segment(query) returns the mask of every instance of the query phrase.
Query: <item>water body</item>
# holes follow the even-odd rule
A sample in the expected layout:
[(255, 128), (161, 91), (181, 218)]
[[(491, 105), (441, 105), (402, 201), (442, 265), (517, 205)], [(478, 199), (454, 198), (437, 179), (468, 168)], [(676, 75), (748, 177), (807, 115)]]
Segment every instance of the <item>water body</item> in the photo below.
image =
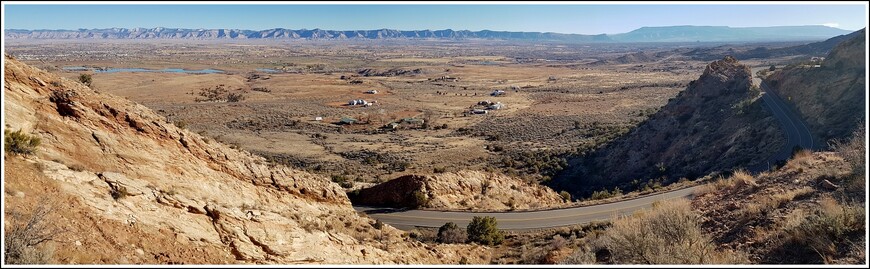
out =
[(280, 73), (281, 71), (279, 70), (267, 68), (258, 68), (254, 70), (268, 73)]
[(222, 73), (225, 71), (213, 69), (191, 70), (181, 69), (177, 68), (155, 69), (133, 68), (114, 68), (100, 69), (78, 66), (70, 66), (68, 67), (63, 67), (63, 70), (70, 71), (93, 71), (96, 73), (108, 73), (131, 72), (153, 72), (176, 73), (199, 74), (207, 74)]

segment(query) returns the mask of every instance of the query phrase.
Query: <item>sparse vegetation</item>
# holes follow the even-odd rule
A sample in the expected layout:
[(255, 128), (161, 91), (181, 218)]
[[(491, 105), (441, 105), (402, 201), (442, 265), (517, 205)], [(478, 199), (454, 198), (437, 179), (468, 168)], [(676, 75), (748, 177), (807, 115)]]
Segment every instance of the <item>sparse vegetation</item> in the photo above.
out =
[(418, 208), (422, 208), (428, 206), (428, 196), (423, 192), (419, 190), (415, 190), (413, 193), (414, 200), (415, 202), (415, 206)]
[(447, 222), (439, 228), (437, 236), (437, 242), (442, 243), (454, 244), (455, 243), (463, 243), (466, 241), (466, 237), (462, 230), (453, 222)]
[(566, 191), (560, 191), (559, 194), (563, 199), (563, 200), (571, 202), (571, 194)]
[(88, 74), (80, 74), (78, 78), (79, 82), (89, 87), (91, 86), (93, 80), (92, 79), (92, 75)]
[(55, 240), (64, 231), (52, 225), (53, 224), (48, 218), (51, 213), (50, 204), (45, 201), (40, 201), (31, 213), (27, 217), (17, 212), (11, 212), (7, 211), (8, 217), (4, 217), (4, 225), (12, 224), (6, 227), (4, 237), (4, 259), (7, 264), (47, 264), (52, 262), (53, 256), (53, 250), (45, 247), (45, 243)]
[(471, 222), (468, 224), (467, 229), (468, 240), (486, 245), (500, 245), (504, 239), (504, 233), (498, 229), (497, 221), (494, 217), (486, 216), (482, 217), (478, 216), (474, 216)]
[[(739, 264), (748, 263), (748, 259), (743, 253), (717, 250), (710, 237), (700, 229), (700, 217), (693, 212), (687, 200), (682, 199), (657, 204), (653, 208), (636, 213), (632, 216), (622, 217), (615, 220), (612, 227), (606, 230), (595, 244), (601, 247), (595, 252), (607, 252), (610, 260), (605, 262), (610, 262), (624, 264)], [(588, 261), (590, 255), (587, 249), (573, 253), (578, 261)]]
[(13, 132), (7, 129), (4, 130), (5, 150), (8, 153), (25, 155), (29, 155), (34, 153), (41, 142), (41, 140), (39, 137), (26, 134), (19, 130)]
[(865, 161), (866, 147), (865, 141), (866, 135), (866, 126), (860, 125), (853, 133), (851, 137), (847, 140), (836, 140), (832, 143), (831, 147), (851, 165), (853, 177), (857, 180), (863, 181), (863, 178), (866, 173), (865, 169), (866, 159)]
[(830, 263), (846, 249), (861, 242), (853, 242), (849, 239), (864, 233), (865, 229), (865, 216), (863, 208), (856, 205), (844, 205), (830, 197), (825, 197), (820, 200), (818, 208), (796, 225), (787, 228), (782, 232), (779, 250), (788, 257), (812, 263), (812, 257), (818, 257), (817, 261)]

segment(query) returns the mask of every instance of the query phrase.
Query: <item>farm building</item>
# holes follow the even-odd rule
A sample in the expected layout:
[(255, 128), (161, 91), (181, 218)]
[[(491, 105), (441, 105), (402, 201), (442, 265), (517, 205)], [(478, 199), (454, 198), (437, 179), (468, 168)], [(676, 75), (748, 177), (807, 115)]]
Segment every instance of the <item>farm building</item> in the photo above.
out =
[(501, 90), (496, 90), (494, 91), (489, 95), (494, 96), (500, 96), (505, 94), (505, 91)]
[(492, 110), (496, 110), (503, 109), (504, 107), (504, 106), (501, 102), (497, 102), (497, 103), (491, 105), (487, 107), (487, 109)]
[(488, 100), (483, 100), (485, 101), (480, 101), (479, 100), (478, 105), (487, 106), (493, 105), (494, 103)]
[(364, 105), (368, 104), (368, 102), (362, 99), (356, 99), (354, 100), (350, 100), (348, 103), (348, 105), (354, 106), (359, 105)]

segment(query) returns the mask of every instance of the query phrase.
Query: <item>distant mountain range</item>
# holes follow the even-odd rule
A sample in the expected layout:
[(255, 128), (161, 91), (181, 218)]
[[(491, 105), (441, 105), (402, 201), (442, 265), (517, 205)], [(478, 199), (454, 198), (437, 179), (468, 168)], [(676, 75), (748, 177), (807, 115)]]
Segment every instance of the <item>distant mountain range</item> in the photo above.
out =
[(610, 35), (603, 34), (593, 35), (528, 32), (450, 30), (418, 30), (406, 31), (389, 29), (340, 31), (334, 30), (308, 29), (296, 30), (278, 28), (265, 30), (211, 29), (145, 28), (120, 28), (64, 30), (35, 30), (7, 29), (4, 35), (5, 39), (328, 39), (484, 39), (507, 40), (586, 42), (732, 42), (822, 40), (835, 36), (846, 34), (850, 31), (824, 26), (798, 26), (734, 28), (725, 26), (671, 26), (667, 27), (645, 27), (626, 33)]

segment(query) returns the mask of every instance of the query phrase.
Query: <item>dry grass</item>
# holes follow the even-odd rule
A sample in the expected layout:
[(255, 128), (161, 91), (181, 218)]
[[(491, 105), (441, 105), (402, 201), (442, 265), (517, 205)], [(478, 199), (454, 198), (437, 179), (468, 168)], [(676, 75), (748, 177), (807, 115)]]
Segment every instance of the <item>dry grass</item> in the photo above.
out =
[(827, 196), (820, 199), (818, 208), (809, 215), (803, 212), (793, 213), (787, 220), (780, 238), (780, 251), (789, 256), (809, 262), (813, 262), (812, 254), (816, 255), (818, 261), (826, 263), (832, 263), (836, 261), (838, 256), (844, 255), (844, 252), (853, 251), (856, 245), (860, 245), (860, 242), (853, 242), (854, 238), (859, 237), (865, 230), (865, 214), (860, 205), (843, 204), (832, 198)]
[(748, 203), (747, 206), (741, 209), (738, 214), (742, 219), (747, 220), (759, 215), (766, 214), (792, 201), (797, 198), (805, 197), (815, 191), (812, 187), (805, 186), (805, 187), (794, 189), (784, 192), (761, 196), (758, 196), (752, 203)]
[(834, 141), (831, 146), (835, 151), (849, 163), (852, 169), (851, 174), (852, 182), (850, 182), (853, 188), (856, 189), (862, 190), (866, 188), (866, 182), (864, 179), (866, 172), (865, 168), (866, 162), (866, 146), (865, 142), (866, 134), (866, 128), (862, 124), (853, 132), (852, 136), (849, 140), (839, 141)]
[[(748, 259), (744, 253), (717, 250), (710, 237), (700, 227), (700, 218), (691, 208), (689, 201), (684, 199), (678, 199), (657, 204), (653, 208), (636, 213), (631, 216), (619, 218), (614, 221), (612, 228), (607, 229), (596, 244), (602, 246), (595, 252), (600, 253), (604, 249), (611, 254), (610, 262), (622, 264), (729, 264), (748, 263)], [(590, 256), (588, 249), (575, 252), (569, 260), (582, 261), (588, 261)]]
[(758, 186), (754, 177), (750, 174), (744, 170), (736, 170), (729, 178), (719, 177), (718, 179), (699, 188), (696, 194), (701, 195), (720, 191), (724, 191), (742, 187), (747, 186), (754, 187)]

